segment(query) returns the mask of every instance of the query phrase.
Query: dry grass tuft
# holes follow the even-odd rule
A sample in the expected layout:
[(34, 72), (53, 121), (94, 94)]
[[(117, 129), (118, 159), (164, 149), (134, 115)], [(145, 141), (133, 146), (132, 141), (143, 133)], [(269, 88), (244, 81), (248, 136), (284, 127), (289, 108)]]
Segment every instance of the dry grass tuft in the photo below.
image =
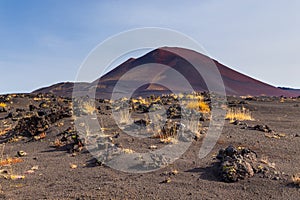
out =
[(4, 103), (0, 103), (0, 107), (5, 108), (7, 105)]
[(122, 151), (126, 154), (131, 154), (135, 152), (134, 150), (130, 149), (122, 149)]
[(57, 148), (60, 147), (62, 147), (64, 145), (61, 141), (60, 139), (56, 138), (54, 142), (53, 141), (53, 146)]
[(274, 162), (270, 162), (268, 158), (269, 157), (263, 156), (260, 160), (260, 162), (264, 164), (273, 169), (276, 169), (276, 166)]
[(249, 120), (253, 120), (252, 116), (249, 110), (243, 107), (244, 108), (232, 108), (228, 111), (226, 115), (226, 119), (230, 120), (230, 122), (232, 122), (236, 120), (243, 121)]
[(192, 120), (187, 121), (186, 126), (187, 129), (193, 133), (196, 137), (196, 138), (200, 138), (200, 133), (202, 126), (202, 124), (195, 118), (190, 119)]
[(119, 111), (119, 123), (122, 124), (131, 124), (132, 122), (131, 116), (130, 112), (126, 109), (123, 109)]
[(208, 104), (203, 101), (199, 100), (201, 101), (192, 101), (187, 104), (187, 108), (190, 109), (198, 110), (199, 112), (208, 113), (210, 112), (210, 108)]
[(82, 105), (82, 107), (84, 111), (85, 112), (89, 114), (93, 114), (96, 110), (95, 105), (92, 104), (92, 102), (84, 102)]
[(300, 173), (293, 175), (292, 178), (292, 183), (295, 185), (300, 186)]
[(6, 128), (2, 130), (0, 130), (0, 136), (3, 135), (4, 135), (13, 129), (11, 128)]
[(160, 141), (161, 143), (166, 144), (177, 144), (178, 143), (178, 139), (173, 137), (168, 137), (166, 138), (161, 138)]
[(7, 158), (5, 159), (0, 161), (0, 166), (3, 166), (10, 165), (23, 162), (23, 160), (19, 158)]

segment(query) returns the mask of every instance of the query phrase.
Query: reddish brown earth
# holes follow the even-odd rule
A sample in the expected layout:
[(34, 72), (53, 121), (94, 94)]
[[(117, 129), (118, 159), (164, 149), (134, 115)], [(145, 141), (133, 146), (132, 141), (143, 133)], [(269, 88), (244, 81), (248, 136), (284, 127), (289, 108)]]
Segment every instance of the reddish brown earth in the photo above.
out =
[[(141, 81), (146, 80), (150, 83), (152, 81), (171, 84), (176, 92), (187, 92), (188, 90), (173, 74), (172, 69), (177, 71), (189, 81), (194, 90), (199, 92), (208, 90), (206, 83), (203, 78), (188, 61), (191, 61), (203, 70), (207, 71), (211, 70), (212, 66), (216, 66), (219, 71), (224, 82), (225, 88), (227, 95), (245, 96), (246, 95), (258, 96), (262, 95), (269, 96), (299, 96), (299, 93), (280, 89), (264, 83), (242, 74), (223, 65), (217, 61), (197, 52), (190, 50), (181, 48), (169, 47), (165, 47), (156, 49), (137, 59), (131, 58), (92, 83), (78, 83), (76, 92), (80, 94), (90, 90), (96, 86), (96, 98), (110, 98), (115, 85), (122, 76), (129, 71), (135, 69), (141, 65), (146, 66), (143, 70), (134, 70), (123, 82), (130, 82), (131, 85), (134, 80), (137, 84)], [(51, 92), (57, 95), (72, 96), (73, 83), (61, 83), (34, 91), (34, 93), (47, 93)], [(167, 90), (163, 90), (159, 87), (158, 89), (144, 87), (139, 89), (136, 93), (145, 96), (155, 93), (160, 94), (170, 92)], [(151, 63), (161, 64), (169, 67), (159, 67), (155, 68)], [(216, 79), (214, 75), (207, 75), (206, 78), (210, 80)]]
[[(290, 179), (292, 175), (300, 172), (300, 140), (299, 133), (300, 125), (299, 121), (300, 111), (299, 107), (300, 99), (288, 99), (281, 103), (279, 98), (264, 98), (243, 100), (229, 97), (229, 102), (238, 105), (241, 101), (245, 101), (244, 106), (250, 110), (255, 120), (248, 124), (267, 124), (275, 131), (279, 133), (285, 133), (286, 137), (276, 138), (269, 138), (262, 132), (251, 130), (244, 130), (226, 121), (223, 131), (217, 143), (208, 156), (203, 159), (198, 159), (198, 152), (203, 140), (194, 141), (191, 147), (172, 165), (154, 172), (139, 174), (125, 173), (103, 166), (97, 165), (93, 160), (93, 156), (84, 149), (75, 155), (70, 154), (65, 148), (54, 148), (53, 143), (60, 132), (71, 126), (72, 118), (63, 118), (50, 126), (45, 139), (30, 142), (28, 137), (23, 137), (17, 141), (6, 143), (1, 158), (14, 157), (21, 149), (28, 154), (22, 158), (23, 162), (14, 164), (8, 167), (12, 174), (25, 175), (25, 179), (15, 180), (0, 178), (1, 192), (0, 197), (4, 199), (279, 199), (299, 199), (300, 188), (290, 184)], [(237, 146), (247, 147), (255, 151), (259, 157), (267, 157), (270, 162), (274, 162), (278, 179), (262, 177), (258, 174), (251, 178), (234, 183), (225, 183), (219, 178), (217, 168), (214, 164), (216, 161), (215, 157), (219, 149), (226, 147), (231, 144)], [(106, 134), (115, 135), (117, 130), (121, 136), (115, 141), (138, 152), (141, 148), (159, 144), (157, 140), (132, 140), (128, 135), (121, 132), (111, 119), (110, 110), (105, 110), (107, 103), (96, 103), (103, 110), (102, 114), (98, 113), (98, 118), (103, 120), (104, 126), (108, 128)], [(9, 111), (15, 111), (18, 107), (28, 112), (28, 104), (38, 106), (42, 100), (33, 100), (34, 96), (26, 97), (10, 98)], [(8, 113), (0, 113), (0, 120), (1, 130), (7, 125), (18, 123), (9, 119), (4, 119)], [(39, 166), (32, 174), (25, 173), (34, 166)], [(177, 175), (168, 175), (174, 169), (179, 170)], [(61, 101), (53, 97), (50, 101), (56, 104)], [(72, 169), (69, 164), (75, 164), (78, 168)], [(169, 177), (171, 182), (163, 183)], [(58, 125), (63, 121), (63, 126)], [(0, 169), (6, 169), (2, 165)]]

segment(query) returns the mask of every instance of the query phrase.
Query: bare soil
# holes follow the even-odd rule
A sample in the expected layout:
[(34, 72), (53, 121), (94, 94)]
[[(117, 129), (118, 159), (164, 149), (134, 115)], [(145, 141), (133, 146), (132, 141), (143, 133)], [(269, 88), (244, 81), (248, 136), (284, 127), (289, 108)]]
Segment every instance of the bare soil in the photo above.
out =
[[(13, 174), (24, 175), (24, 179), (15, 180), (0, 178), (1, 193), (0, 197), (4, 199), (299, 199), (300, 188), (290, 183), (292, 175), (300, 172), (300, 131), (300, 112), (300, 99), (288, 99), (281, 103), (278, 98), (262, 98), (257, 100), (245, 100), (245, 105), (251, 112), (255, 121), (246, 122), (251, 125), (262, 124), (267, 125), (277, 133), (284, 133), (285, 137), (275, 138), (266, 137), (264, 132), (243, 129), (226, 121), (220, 138), (208, 156), (199, 160), (198, 155), (202, 140), (194, 141), (190, 148), (173, 164), (154, 172), (137, 174), (118, 171), (97, 163), (91, 154), (83, 148), (82, 152), (70, 153), (65, 147), (57, 148), (53, 147), (53, 143), (58, 137), (57, 135), (73, 125), (71, 118), (63, 118), (56, 122), (48, 129), (46, 138), (30, 142), (28, 137), (23, 137), (18, 140), (8, 142), (2, 139), (4, 148), (2, 159), (16, 156), (18, 151), (23, 150), (27, 155), (21, 158), (23, 162), (13, 164), (9, 166), (1, 166), (0, 169), (9, 168)], [(218, 171), (216, 156), (220, 148), (225, 148), (229, 145), (248, 147), (255, 151), (259, 158), (263, 157), (267, 158), (269, 162), (274, 163), (278, 177), (263, 177), (260, 173), (251, 178), (232, 183), (226, 183), (221, 180)], [(143, 141), (133, 140), (118, 129), (111, 118), (110, 111), (102, 108), (103, 112), (98, 114), (105, 126), (110, 128), (105, 132), (112, 135), (120, 133), (118, 140), (124, 147), (129, 147), (137, 151), (142, 148), (160, 144), (156, 140), (147, 139)], [(28, 109), (29, 103), (38, 106), (39, 102), (25, 96), (12, 99), (11, 109), (21, 108)], [(1, 128), (5, 129), (4, 122), (14, 124), (18, 123), (5, 118), (9, 112), (0, 113)], [(39, 168), (27, 173), (34, 165)], [(228, 101), (242, 100), (230, 97)], [(99, 103), (100, 107), (105, 108), (106, 103)], [(175, 175), (171, 173), (175, 169), (179, 172)], [(62, 126), (57, 126), (60, 122), (64, 122)], [(73, 169), (71, 165), (77, 165)]]

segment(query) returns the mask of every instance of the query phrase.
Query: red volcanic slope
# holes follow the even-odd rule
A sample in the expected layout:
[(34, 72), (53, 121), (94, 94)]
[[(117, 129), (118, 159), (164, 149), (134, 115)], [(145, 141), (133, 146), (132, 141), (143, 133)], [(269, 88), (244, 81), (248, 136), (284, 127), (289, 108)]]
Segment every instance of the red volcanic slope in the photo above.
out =
[[(187, 92), (191, 90), (190, 86), (196, 91), (208, 91), (207, 83), (215, 88), (220, 85), (215, 74), (211, 73), (214, 68), (219, 70), (221, 76), (224, 84), (227, 95), (232, 95), (243, 96), (247, 95), (258, 96), (264, 95), (269, 96), (295, 96), (295, 94), (289, 92), (272, 86), (259, 81), (235, 71), (204, 55), (192, 50), (174, 47), (163, 47), (152, 51), (141, 57), (136, 59), (131, 58), (111, 71), (106, 74), (102, 77), (89, 84), (81, 83), (77, 89), (76, 93), (84, 94), (86, 90), (91, 93), (95, 93), (94, 88), (96, 88), (96, 98), (110, 98), (113, 91), (121, 96), (127, 94), (134, 92), (135, 95), (146, 95), (166, 93), (171, 91), (176, 92)], [(73, 86), (68, 83), (68, 87), (64, 87), (64, 84), (58, 84), (59, 90), (55, 85), (35, 91), (33, 92), (50, 92), (64, 96), (71, 96), (70, 90)], [(199, 73), (194, 66), (198, 66), (201, 71), (201, 76)], [(182, 84), (186, 82), (190, 84)]]

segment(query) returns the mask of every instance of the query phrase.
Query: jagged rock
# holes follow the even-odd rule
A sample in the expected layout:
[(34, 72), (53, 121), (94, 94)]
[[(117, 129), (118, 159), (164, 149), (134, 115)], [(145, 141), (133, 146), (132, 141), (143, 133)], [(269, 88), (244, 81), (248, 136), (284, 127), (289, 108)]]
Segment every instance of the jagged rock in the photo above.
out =
[(139, 111), (141, 111), (143, 113), (148, 113), (149, 111), (149, 106), (144, 105), (140, 104), (136, 110)]
[(29, 110), (32, 111), (36, 110), (37, 108), (37, 107), (33, 105), (29, 105)]
[(236, 182), (239, 180), (247, 178), (254, 176), (255, 168), (255, 164), (257, 161), (257, 157), (256, 153), (248, 149), (243, 149), (239, 150), (232, 146), (229, 146), (225, 149), (221, 149), (218, 154), (216, 158), (220, 160), (220, 174), (222, 179), (226, 182)]
[(60, 135), (62, 135), (60, 142), (64, 143), (64, 145), (68, 147), (68, 149), (70, 152), (81, 151), (82, 147), (84, 146), (82, 141), (78, 133), (74, 128), (70, 127), (66, 129), (66, 130), (59, 134)]
[(0, 113), (7, 112), (7, 111), (4, 107), (0, 107)]
[(245, 127), (246, 129), (251, 130), (255, 130), (267, 133), (272, 133), (273, 131), (269, 126), (265, 125), (257, 125), (255, 126), (249, 126)]
[(8, 113), (8, 115), (4, 118), (8, 119), (11, 118), (13, 121), (17, 121), (21, 119), (22, 119), (23, 115), (23, 113), (13, 112), (12, 112)]
[(45, 102), (43, 102), (39, 104), (39, 107), (42, 108), (49, 108), (50, 106)]
[(248, 127), (248, 124), (245, 122), (237, 120), (235, 120), (235, 121), (231, 123), (234, 125), (239, 125), (243, 126)]
[(181, 109), (180, 105), (176, 104), (171, 106), (170, 106), (167, 111), (167, 117), (170, 119), (176, 119), (181, 118), (182, 114), (181, 116)]
[(112, 109), (111, 105), (107, 105), (105, 106), (106, 110), (111, 110)]
[(34, 136), (39, 134), (48, 130), (49, 126), (49, 122), (43, 117), (41, 117), (34, 115), (36, 116), (28, 117), (20, 119), (18, 123), (14, 129), (14, 131), (21, 135), (28, 136)]
[(26, 110), (24, 109), (18, 108), (17, 107), (16, 112), (26, 112)]
[(151, 123), (150, 122), (149, 120), (139, 119), (141, 120), (138, 120), (134, 122), (136, 125), (143, 126), (147, 126)]

